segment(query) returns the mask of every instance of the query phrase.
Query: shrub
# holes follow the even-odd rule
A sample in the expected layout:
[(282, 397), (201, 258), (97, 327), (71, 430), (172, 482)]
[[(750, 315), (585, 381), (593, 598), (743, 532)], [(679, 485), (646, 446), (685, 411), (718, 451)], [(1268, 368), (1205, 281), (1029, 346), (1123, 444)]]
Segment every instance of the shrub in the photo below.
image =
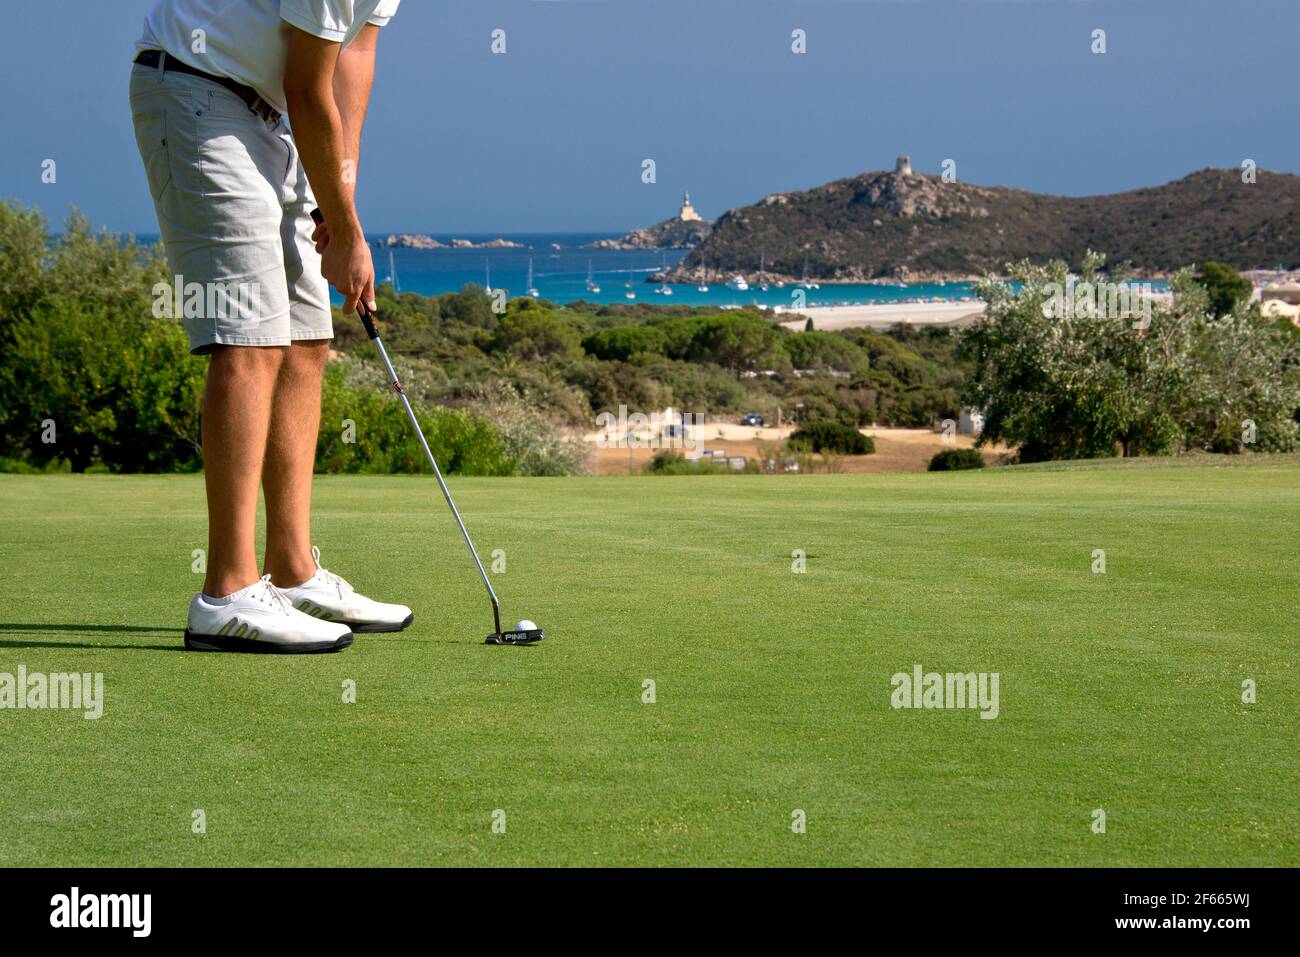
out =
[(508, 382), (497, 381), (478, 387), (473, 410), (492, 424), (500, 434), (518, 475), (531, 476), (568, 476), (585, 474), (589, 449), (580, 436), (566, 434), (557, 422), (539, 410), (529, 395), (517, 389)]
[(872, 420), (871, 409), (864, 393), (841, 380), (832, 380), (827, 378), (809, 379), (798, 379), (781, 400), (786, 407), (801, 408), (799, 418), (807, 422), (836, 422), (852, 429)]
[[(450, 405), (471, 404), (478, 401), (484, 383), (498, 382), (504, 383), (521, 395), (526, 396), (531, 407), (554, 421), (591, 428), (593, 414), (586, 393), (581, 389), (565, 381), (566, 371), (499, 357), (495, 362), (484, 359), (455, 366), (451, 371), (453, 377), (448, 394), (444, 398)], [(580, 365), (590, 360), (577, 360), (573, 365)]]
[(928, 471), (949, 471), (985, 468), (985, 463), (982, 456), (977, 450), (968, 448), (949, 448), (936, 453), (931, 459), (928, 466)]
[[(409, 355), (401, 355), (392, 358), (405, 392), (415, 405), (431, 405), (446, 398), (451, 390), (449, 378), (441, 367), (425, 359)], [(358, 351), (341, 355), (335, 362), (343, 371), (342, 383), (356, 390), (370, 390), (381, 393), (392, 393), (392, 385), (387, 371), (381, 363), (376, 352), (366, 346)]]
[[(11, 355), (16, 389), (8, 408), (21, 425), (5, 437), (13, 453), (39, 467), (53, 457), (68, 459), (76, 473), (100, 462), (114, 472), (156, 472), (193, 471), (199, 467), (199, 419), (206, 362), (189, 355), (187, 339), (178, 323), (126, 314), (111, 314), (101, 307), (82, 307), (62, 299), (38, 310), (39, 315), (24, 323)], [(53, 421), (57, 441), (49, 444), (40, 441), (43, 421)]]
[[(735, 470), (725, 463), (704, 459), (692, 461), (686, 459), (678, 452), (671, 450), (663, 450), (656, 453), (644, 470), (647, 474), (660, 475), (713, 475), (734, 474)], [(745, 471), (755, 471), (751, 464)]]
[(869, 366), (868, 354), (850, 339), (836, 333), (812, 331), (786, 336), (779, 341), (789, 356), (794, 368), (804, 370), (827, 371), (833, 370), (854, 373), (865, 373)]
[[(0, 301), (0, 455), (43, 469), (57, 458), (78, 473), (100, 464), (112, 472), (190, 471), (199, 468), (199, 417), (206, 361), (188, 355), (188, 344), (179, 321), (153, 317), (153, 286), (165, 278), (165, 268), (155, 254), (111, 234), (94, 232), (84, 216), (73, 213), (64, 232), (46, 251), (42, 219), (0, 202), (0, 262), (35, 274), (0, 279), (10, 298)], [(46, 420), (53, 423), (55, 442), (43, 441)]]
[(663, 408), (672, 402), (672, 392), (633, 364), (584, 359), (570, 364), (564, 370), (565, 382), (584, 393), (588, 397), (592, 415), (604, 411), (616, 411), (621, 404), (632, 410), (646, 411)]
[[(322, 473), (418, 473), (428, 467), (403, 407), (393, 393), (352, 387), (345, 383), (346, 369), (334, 362), (326, 370), (322, 398), (322, 414), (315, 470)], [(470, 475), (509, 475), (515, 472), (503, 438), (491, 424), (460, 411), (416, 406), (416, 413), (433, 454), (443, 472)], [(345, 421), (352, 422), (355, 431), (350, 435), (345, 432)]]
[(803, 446), (816, 453), (828, 452), (846, 455), (859, 455), (875, 453), (873, 439), (860, 433), (856, 429), (837, 422), (824, 420), (811, 422), (802, 426), (791, 435), (788, 441), (791, 446)]
[(735, 377), (716, 365), (695, 364), (659, 357), (641, 356), (630, 370), (666, 387), (667, 394), (659, 397), (662, 405), (670, 404), (681, 410), (694, 412), (725, 410), (752, 405), (745, 389)]

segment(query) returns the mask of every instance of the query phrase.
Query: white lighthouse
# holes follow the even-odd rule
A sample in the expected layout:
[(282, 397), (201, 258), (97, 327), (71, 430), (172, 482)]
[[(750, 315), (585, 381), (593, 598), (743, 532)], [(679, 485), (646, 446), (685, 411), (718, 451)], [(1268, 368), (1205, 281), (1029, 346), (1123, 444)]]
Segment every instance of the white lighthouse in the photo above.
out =
[(679, 213), (679, 221), (686, 222), (702, 221), (702, 217), (696, 212), (691, 203), (689, 192), (685, 192), (684, 197), (683, 204)]

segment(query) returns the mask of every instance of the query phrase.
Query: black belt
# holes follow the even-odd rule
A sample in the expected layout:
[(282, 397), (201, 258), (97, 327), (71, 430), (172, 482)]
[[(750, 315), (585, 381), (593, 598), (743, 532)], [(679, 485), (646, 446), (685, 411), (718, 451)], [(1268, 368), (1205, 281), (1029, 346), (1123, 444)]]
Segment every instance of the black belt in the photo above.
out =
[[(210, 74), (189, 65), (171, 55), (167, 55), (163, 70), (195, 76), (220, 85), (235, 94), (247, 105), (249, 109), (264, 120), (273, 123), (279, 120), (281, 114), (264, 101), (254, 89), (229, 78)], [(134, 63), (157, 69), (164, 51), (151, 49), (142, 51), (135, 59)]]

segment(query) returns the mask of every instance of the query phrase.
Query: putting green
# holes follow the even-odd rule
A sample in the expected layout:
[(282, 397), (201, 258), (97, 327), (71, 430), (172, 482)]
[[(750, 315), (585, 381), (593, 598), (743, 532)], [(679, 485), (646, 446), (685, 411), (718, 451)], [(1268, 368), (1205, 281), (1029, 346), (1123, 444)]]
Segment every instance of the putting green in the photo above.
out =
[[(181, 652), (185, 603), (200, 584), (191, 551), (205, 545), (200, 477), (0, 476), (0, 674), (103, 673), (103, 717), (56, 709), (0, 709), (0, 865), (465, 864), (1294, 865), (1300, 855), (1296, 545), (1300, 519), (1300, 463), (1263, 457), (1243, 467), (1009, 469), (957, 474), (451, 480), (485, 560), (504, 550), (503, 620), (535, 619), (549, 638), (532, 648), (485, 647), (489, 607), (432, 478), (334, 477), (317, 479), (316, 534), (326, 565), (371, 595), (412, 605), (416, 624), (399, 636), (362, 636), (343, 654), (284, 658)], [(891, 677), (923, 671), (999, 674), (998, 717), (986, 721), (977, 709), (893, 709)], [(1093, 833), (1094, 809), (1105, 810), (1106, 833)], [(1247, 679), (1257, 683), (1257, 702), (1242, 703)], [(1095, 549), (1105, 550), (1105, 574), (1093, 573)]]

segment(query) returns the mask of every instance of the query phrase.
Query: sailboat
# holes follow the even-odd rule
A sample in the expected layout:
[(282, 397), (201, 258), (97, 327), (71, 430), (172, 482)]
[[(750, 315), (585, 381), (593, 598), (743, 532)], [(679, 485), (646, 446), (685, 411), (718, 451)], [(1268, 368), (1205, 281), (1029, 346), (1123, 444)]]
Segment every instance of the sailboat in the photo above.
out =
[(534, 285), (534, 279), (533, 260), (530, 256), (529, 263), (526, 294), (533, 298), (539, 298), (540, 294)]
[(592, 262), (589, 258), (588, 269), (588, 276), (586, 282), (587, 291), (594, 294), (599, 294), (601, 291), (600, 287), (594, 280), (593, 275)]
[(486, 273), (485, 290), (488, 295), (491, 296), (493, 292), (491, 285), (490, 274), (490, 260), (485, 259), (485, 269)]
[[(765, 251), (761, 252), (760, 275), (760, 280), (766, 271), (765, 260)], [(760, 282), (760, 289), (765, 292), (768, 291), (769, 285), (765, 282)]]
[(808, 256), (805, 252), (802, 281), (799, 283), (799, 287), (808, 290), (818, 289), (819, 285), (815, 283), (810, 283), (808, 279)]
[(625, 294), (625, 298), (629, 300), (636, 300), (636, 294), (632, 289), (632, 274), (630, 270), (627, 283), (625, 285), (626, 290)]
[(393, 287), (395, 292), (400, 292), (400, 286), (397, 277), (394, 260), (394, 255), (391, 247), (388, 252), (390, 271), (386, 279)]
[(667, 296), (673, 295), (673, 291), (666, 283), (667, 266), (666, 261), (666, 254), (663, 254), (661, 262), (661, 282), (655, 293)]

